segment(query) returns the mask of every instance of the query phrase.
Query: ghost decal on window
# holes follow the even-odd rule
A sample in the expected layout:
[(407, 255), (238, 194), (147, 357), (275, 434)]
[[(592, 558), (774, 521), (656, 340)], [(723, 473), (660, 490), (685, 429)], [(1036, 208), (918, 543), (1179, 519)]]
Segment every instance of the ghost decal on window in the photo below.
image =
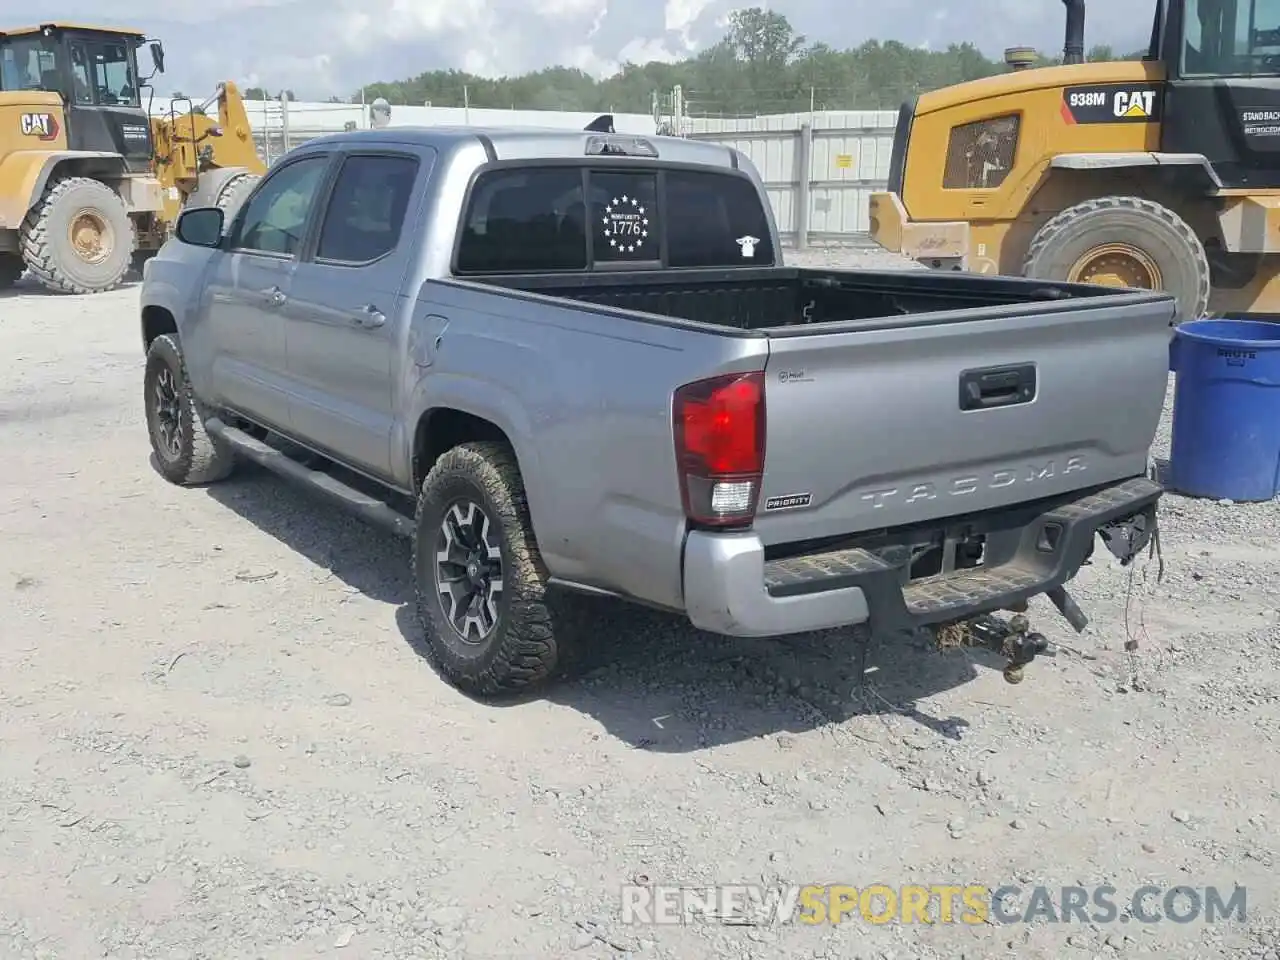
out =
[(754, 258), (756, 245), (760, 242), (759, 238), (750, 235), (746, 235), (736, 239), (736, 243), (740, 246), (742, 258)]

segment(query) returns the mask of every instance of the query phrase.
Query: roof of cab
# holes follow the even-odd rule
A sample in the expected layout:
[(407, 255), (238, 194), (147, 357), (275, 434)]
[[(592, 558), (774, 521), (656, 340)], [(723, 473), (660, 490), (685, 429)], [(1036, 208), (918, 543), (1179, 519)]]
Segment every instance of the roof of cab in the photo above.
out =
[(29, 35), (42, 32), (46, 28), (57, 30), (63, 30), (106, 33), (125, 37), (140, 38), (145, 36), (144, 32), (130, 28), (94, 25), (70, 22), (48, 22), (43, 24), (8, 28), (0, 28), (0, 37)]
[(407, 125), (329, 134), (307, 141), (302, 147), (359, 146), (406, 144), (448, 150), (467, 143), (488, 142), (499, 160), (540, 159), (567, 159), (586, 157), (586, 143), (591, 138), (606, 137), (619, 140), (640, 139), (649, 142), (657, 151), (657, 158), (636, 158), (724, 167), (737, 167), (737, 154), (723, 144), (659, 135), (609, 134), (563, 129), (527, 127), (439, 126), (431, 127)]

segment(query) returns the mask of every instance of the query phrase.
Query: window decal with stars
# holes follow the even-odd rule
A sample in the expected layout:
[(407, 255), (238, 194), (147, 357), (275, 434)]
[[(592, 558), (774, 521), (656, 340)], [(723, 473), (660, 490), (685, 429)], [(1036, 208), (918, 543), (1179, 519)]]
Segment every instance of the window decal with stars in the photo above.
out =
[(632, 253), (643, 251), (649, 236), (649, 222), (647, 209), (637, 198), (627, 195), (613, 198), (610, 204), (606, 205), (602, 222), (605, 236), (611, 248), (619, 253)]

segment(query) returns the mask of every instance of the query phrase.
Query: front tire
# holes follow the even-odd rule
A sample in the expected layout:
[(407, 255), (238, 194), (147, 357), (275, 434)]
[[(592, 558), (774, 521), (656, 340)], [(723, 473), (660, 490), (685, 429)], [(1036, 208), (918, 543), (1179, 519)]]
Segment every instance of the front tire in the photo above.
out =
[(1211, 291), (1210, 268), (1204, 247), (1191, 226), (1170, 208), (1140, 197), (1110, 196), (1091, 199), (1065, 209), (1044, 224), (1033, 239), (1024, 262), (1024, 276), (1048, 280), (1064, 280), (1162, 290), (1173, 294), (1177, 301), (1176, 325), (1205, 316)]
[(187, 486), (213, 483), (229, 476), (236, 466), (234, 451), (224, 442), (208, 433), (204, 426), (202, 409), (192, 390), (178, 342), (172, 335), (161, 335), (154, 340), (148, 350), (144, 375), (144, 410), (153, 453), (160, 472), (171, 483)]
[(27, 268), (49, 290), (60, 293), (89, 294), (111, 290), (120, 284), (131, 265), (136, 243), (136, 232), (127, 208), (121, 198), (102, 182), (85, 177), (69, 177), (54, 184), (24, 219), (20, 232), (21, 249)]
[(484, 696), (513, 693), (535, 687), (553, 676), (563, 659), (547, 600), (547, 575), (533, 537), (522, 480), (512, 451), (505, 443), (486, 441), (464, 443), (443, 454), (425, 478), (417, 502), (413, 557), (417, 609), (425, 633), (428, 653), (448, 682), (467, 693)]

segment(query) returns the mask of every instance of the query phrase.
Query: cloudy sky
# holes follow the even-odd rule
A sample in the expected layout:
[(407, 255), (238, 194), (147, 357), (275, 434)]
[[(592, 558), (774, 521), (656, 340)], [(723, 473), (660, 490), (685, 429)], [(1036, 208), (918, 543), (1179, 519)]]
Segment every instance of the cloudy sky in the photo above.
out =
[[(345, 96), (365, 82), (400, 79), (434, 68), (459, 68), (483, 75), (517, 74), (553, 64), (574, 65), (595, 74), (609, 73), (618, 62), (681, 58), (721, 37), (725, 15), (735, 7), (753, 5), (732, 0), (175, 0), (60, 0), (38, 10), (26, 0), (0, 0), (0, 27), (25, 23), (34, 16), (50, 16), (55, 7), (60, 18), (132, 26), (165, 40), (168, 72), (157, 86), (161, 96), (178, 89), (197, 96), (225, 77), (246, 85), (294, 89), (299, 99), (323, 99), (332, 93)], [(840, 48), (869, 38), (896, 39), (915, 45), (943, 46), (970, 39), (992, 55), (1013, 44), (1029, 43), (1047, 50), (1060, 49), (1064, 7), (1058, 0), (775, 0), (767, 5), (787, 16), (800, 33)], [(1140, 48), (1148, 36), (1153, 0), (1112, 0), (1094, 6), (1087, 28), (1087, 42)]]

